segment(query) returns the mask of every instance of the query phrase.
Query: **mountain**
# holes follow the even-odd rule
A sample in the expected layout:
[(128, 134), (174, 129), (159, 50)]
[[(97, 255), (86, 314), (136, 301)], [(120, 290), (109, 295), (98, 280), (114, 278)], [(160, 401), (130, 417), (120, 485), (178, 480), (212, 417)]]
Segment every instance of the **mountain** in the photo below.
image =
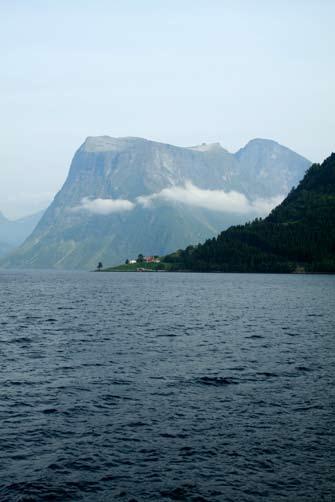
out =
[[(270, 140), (258, 139), (254, 139), (236, 153), (240, 168), (239, 173), (239, 177), (243, 185), (242, 191), (247, 191), (251, 198), (259, 196), (261, 194), (266, 197), (278, 195), (278, 187), (280, 187), (281, 193), (286, 195), (301, 179), (310, 163), (306, 167), (306, 160), (296, 154), (292, 156), (292, 151)], [(300, 173), (299, 179), (297, 179), (296, 173)], [(294, 164), (294, 169), (291, 168)]]
[(6, 242), (1, 242), (0, 240), (0, 257), (4, 256), (10, 252), (13, 248), (11, 245)]
[(310, 162), (306, 159), (273, 141), (258, 139), (252, 141), (235, 154), (230, 153), (218, 143), (201, 145), (184, 148), (133, 137), (117, 138), (103, 137), (88, 137), (73, 158), (65, 184), (57, 195), (32, 234), (19, 249), (1, 263), (3, 267), (92, 269), (99, 261), (110, 264), (118, 263), (141, 253), (162, 255), (180, 247), (206, 239), (233, 224), (241, 223), (252, 217), (263, 215), (287, 194), (289, 188), (301, 179)]
[(297, 188), (293, 189), (282, 203), (272, 211), (268, 217), (263, 220), (258, 219), (245, 225), (232, 227), (222, 233), (216, 238), (208, 240), (203, 244), (195, 247), (191, 246), (166, 257), (165, 261), (171, 264), (174, 270), (241, 272), (328, 272), (335, 273), (335, 155), (334, 153), (321, 164), (315, 164), (311, 166)]
[(0, 256), (3, 256), (8, 253), (15, 248), (22, 244), (26, 238), (30, 235), (43, 215), (43, 211), (15, 220), (8, 220), (0, 211)]
[(0, 225), (7, 222), (8, 221), (6, 217), (5, 217), (1, 211), (0, 212)]

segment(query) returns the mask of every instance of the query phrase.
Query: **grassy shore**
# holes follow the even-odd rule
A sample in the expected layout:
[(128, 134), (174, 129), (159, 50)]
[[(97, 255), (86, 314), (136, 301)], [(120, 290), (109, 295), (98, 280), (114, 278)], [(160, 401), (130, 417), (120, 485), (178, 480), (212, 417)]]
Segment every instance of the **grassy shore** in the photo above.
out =
[(142, 262), (144, 263), (127, 264), (123, 264), (116, 266), (102, 269), (103, 272), (136, 272), (140, 268), (145, 270), (158, 272), (161, 271), (167, 271), (171, 268), (170, 264), (162, 262), (158, 263), (150, 263)]

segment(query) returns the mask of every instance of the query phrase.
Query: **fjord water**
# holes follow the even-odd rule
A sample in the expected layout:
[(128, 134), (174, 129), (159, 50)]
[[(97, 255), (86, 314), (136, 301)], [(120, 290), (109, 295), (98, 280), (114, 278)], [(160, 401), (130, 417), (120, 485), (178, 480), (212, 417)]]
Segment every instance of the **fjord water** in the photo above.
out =
[(0, 272), (1, 429), (0, 500), (95, 500), (108, 501), (185, 500), (189, 501), (330, 500), (335, 491), (334, 377), (335, 373), (335, 277), (324, 275), (156, 274), (21, 272)]

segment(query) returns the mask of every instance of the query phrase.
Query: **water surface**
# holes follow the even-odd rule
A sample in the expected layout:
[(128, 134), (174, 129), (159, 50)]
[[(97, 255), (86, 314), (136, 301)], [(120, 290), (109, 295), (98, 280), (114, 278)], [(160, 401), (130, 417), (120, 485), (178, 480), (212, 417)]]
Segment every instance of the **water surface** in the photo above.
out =
[(334, 377), (335, 373), (335, 276), (208, 274), (149, 274), (22, 272), (0, 272), (0, 451), (0, 501), (66, 500), (123, 501), (282, 501), (333, 500), (335, 489)]

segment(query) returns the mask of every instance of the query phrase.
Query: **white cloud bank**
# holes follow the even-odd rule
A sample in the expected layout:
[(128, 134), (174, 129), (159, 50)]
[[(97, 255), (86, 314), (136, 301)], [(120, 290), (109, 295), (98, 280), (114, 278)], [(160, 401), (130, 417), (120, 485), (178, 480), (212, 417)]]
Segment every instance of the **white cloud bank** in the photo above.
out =
[(106, 215), (133, 210), (137, 204), (147, 208), (152, 206), (156, 201), (175, 202), (184, 204), (189, 206), (201, 208), (217, 212), (252, 215), (265, 216), (284, 199), (284, 195), (265, 199), (259, 198), (251, 201), (242, 193), (235, 191), (230, 191), (202, 189), (194, 185), (190, 182), (186, 182), (185, 186), (176, 186), (165, 188), (159, 192), (146, 196), (138, 196), (135, 202), (124, 199), (83, 198), (80, 204), (72, 209), (72, 211), (85, 211), (99, 215)]
[(157, 193), (146, 196), (141, 196), (137, 198), (137, 202), (145, 207), (150, 207), (156, 201), (162, 200), (169, 202), (179, 202), (191, 206), (203, 208), (214, 211), (228, 213), (247, 214), (249, 213), (261, 215), (266, 215), (277, 205), (283, 200), (284, 196), (278, 196), (266, 199), (260, 198), (250, 201), (244, 194), (234, 191), (226, 192), (222, 190), (217, 190), (201, 189), (197, 187), (190, 182), (186, 182), (185, 186), (177, 186), (166, 188)]
[(132, 210), (135, 206), (135, 204), (128, 200), (122, 199), (104, 199), (100, 198), (92, 199), (87, 197), (82, 199), (80, 205), (71, 209), (74, 211), (87, 211), (93, 214), (102, 215), (109, 215), (109, 214)]

